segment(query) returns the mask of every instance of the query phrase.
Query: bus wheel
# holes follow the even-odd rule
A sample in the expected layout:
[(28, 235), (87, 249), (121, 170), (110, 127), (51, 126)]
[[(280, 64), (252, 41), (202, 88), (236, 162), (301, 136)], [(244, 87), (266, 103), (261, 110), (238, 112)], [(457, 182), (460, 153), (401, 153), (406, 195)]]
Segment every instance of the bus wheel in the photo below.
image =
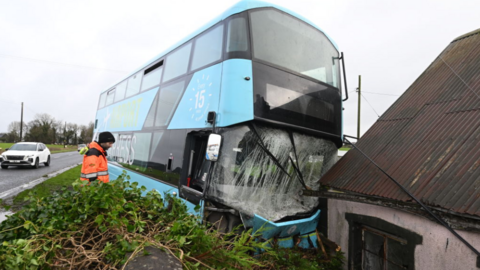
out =
[(228, 213), (213, 212), (208, 215), (207, 220), (210, 223), (220, 232), (224, 233), (228, 233), (235, 229), (237, 229), (236, 233), (240, 233), (244, 230), (242, 226), (238, 226), (243, 224), (239, 216)]
[(215, 228), (217, 230), (220, 232), (225, 233), (227, 233), (229, 228), (228, 227), (228, 219), (227, 215), (223, 213), (213, 212), (207, 217), (207, 221), (212, 224)]

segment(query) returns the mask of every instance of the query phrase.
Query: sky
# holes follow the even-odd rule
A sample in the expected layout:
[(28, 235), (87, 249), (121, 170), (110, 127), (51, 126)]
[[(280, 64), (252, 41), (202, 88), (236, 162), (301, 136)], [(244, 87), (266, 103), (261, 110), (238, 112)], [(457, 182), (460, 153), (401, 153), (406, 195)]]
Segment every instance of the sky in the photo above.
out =
[[(90, 0), (76, 1), (24, 0), (20, 1), (0, 0), (0, 133), (8, 131), (8, 126), (11, 122), (20, 120), (21, 102), (24, 102), (24, 121), (29, 122), (39, 113), (47, 113), (58, 120), (85, 125), (94, 120), (100, 93), (118, 82), (157, 55), (234, 5), (239, 0), (125, 1)], [(357, 135), (357, 108), (358, 96), (355, 90), (358, 86), (358, 75), (362, 76), (361, 134), (365, 133), (448, 45), (456, 37), (480, 28), (480, 3), (476, 0), (408, 0), (398, 1), (376, 0), (270, 0), (269, 2), (285, 7), (305, 17), (314, 23), (333, 39), (345, 56), (347, 82), (350, 99), (344, 103), (344, 133), (353, 136)]]

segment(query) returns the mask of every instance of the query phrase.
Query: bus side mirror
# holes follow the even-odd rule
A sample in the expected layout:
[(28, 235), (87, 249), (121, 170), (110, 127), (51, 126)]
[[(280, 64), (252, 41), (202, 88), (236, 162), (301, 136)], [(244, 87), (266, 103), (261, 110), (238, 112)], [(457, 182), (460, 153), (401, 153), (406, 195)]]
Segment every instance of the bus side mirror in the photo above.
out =
[(210, 134), (208, 140), (206, 154), (206, 160), (213, 161), (217, 161), (221, 144), (221, 139), (222, 141), (221, 135), (217, 134)]

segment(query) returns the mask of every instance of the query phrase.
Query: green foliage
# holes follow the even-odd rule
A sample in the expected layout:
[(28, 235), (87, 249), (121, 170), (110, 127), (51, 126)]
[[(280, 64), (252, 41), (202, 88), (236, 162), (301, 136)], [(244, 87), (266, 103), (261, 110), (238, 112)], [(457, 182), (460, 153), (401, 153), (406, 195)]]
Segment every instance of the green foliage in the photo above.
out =
[(255, 248), (263, 248), (262, 244), (244, 240), (252, 238), (247, 233), (240, 235), (221, 235), (198, 222), (198, 217), (188, 213), (186, 206), (181, 200), (167, 195), (164, 199), (157, 191), (151, 191), (142, 196), (146, 192), (145, 187), (124, 180), (123, 176), (107, 184), (99, 182), (88, 185), (81, 181), (76, 181), (73, 185), (73, 190), (64, 189), (59, 193), (45, 197), (29, 197), (29, 204), (0, 224), (0, 269), (61, 269), (73, 264), (75, 269), (92, 269), (118, 266), (126, 263), (125, 253), (130, 252), (140, 252), (145, 245), (155, 246), (169, 250), (179, 258), (183, 264), (191, 269), (212, 265), (216, 268), (223, 268), (237, 265), (248, 267), (260, 264), (249, 255)]
[[(187, 212), (187, 206), (179, 199), (168, 194), (162, 196), (156, 191), (146, 192), (146, 188), (130, 181), (124, 172), (120, 178), (109, 183), (95, 182), (87, 186), (85, 182), (77, 180), (71, 189), (64, 188), (51, 196), (42, 197), (33, 195), (27, 198), (29, 204), (0, 224), (0, 269), (85, 269), (116, 269), (124, 264), (136, 254), (141, 253), (146, 246), (153, 246), (163, 249), (177, 257), (187, 269), (311, 269), (309, 268), (290, 268), (300, 265), (314, 265), (321, 269), (340, 269), (338, 268), (323, 268), (321, 262), (304, 261), (300, 251), (293, 255), (284, 250), (273, 250), (267, 247), (265, 243), (255, 241), (250, 230), (239, 234), (232, 233), (222, 234), (214, 230), (212, 226), (201, 224), (198, 217)], [(267, 250), (260, 256), (253, 256), (259, 249)], [(287, 256), (291, 262), (275, 264)], [(125, 257), (130, 251), (133, 256)]]
[(329, 258), (326, 258), (321, 251), (319, 253), (316, 249), (306, 250), (296, 247), (297, 248), (287, 249), (277, 247), (269, 252), (260, 256), (259, 261), (263, 263), (266, 268), (271, 266), (271, 269), (309, 270), (343, 270), (344, 258), (343, 252), (339, 251)]

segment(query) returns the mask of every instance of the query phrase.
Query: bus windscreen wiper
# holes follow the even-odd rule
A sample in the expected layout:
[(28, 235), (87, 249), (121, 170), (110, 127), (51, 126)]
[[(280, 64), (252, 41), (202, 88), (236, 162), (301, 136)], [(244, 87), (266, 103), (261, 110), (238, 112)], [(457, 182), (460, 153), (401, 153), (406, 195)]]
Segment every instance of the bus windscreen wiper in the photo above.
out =
[(298, 177), (299, 180), (303, 187), (308, 190), (312, 188), (307, 187), (304, 180), (303, 175), (300, 170), (299, 167), (300, 167), (298, 163), (299, 162), (295, 145), (295, 144), (292, 131), (288, 131), (291, 142), (293, 147), (293, 151), (295, 156), (295, 163), (291, 156), (289, 156), (290, 160), (292, 163), (292, 165), (297, 173)]
[[(280, 163), (276, 157), (270, 152), (264, 144), (262, 139), (260, 136), (254, 123), (250, 123), (250, 128), (253, 132), (257, 138), (257, 143), (262, 149), (282, 171), (283, 172), (290, 178), (292, 178), (291, 176), (286, 170)], [(303, 176), (298, 179), (305, 189), (308, 189), (303, 180)], [(301, 175), (301, 174), (290, 157), (291, 163), (292, 161), (293, 166), (299, 175)]]

